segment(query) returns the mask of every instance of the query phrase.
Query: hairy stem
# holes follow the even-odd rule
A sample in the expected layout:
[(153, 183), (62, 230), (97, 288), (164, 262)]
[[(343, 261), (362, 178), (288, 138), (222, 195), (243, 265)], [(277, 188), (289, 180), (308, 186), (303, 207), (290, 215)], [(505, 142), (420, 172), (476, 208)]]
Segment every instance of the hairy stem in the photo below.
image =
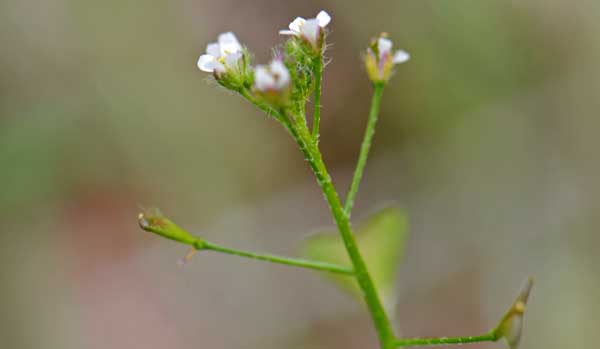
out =
[(384, 84), (380, 83), (374, 86), (374, 93), (372, 99), (368, 120), (360, 150), (359, 157), (350, 188), (346, 198), (345, 207), (345, 211), (348, 217), (350, 217), (354, 202), (366, 164), (373, 137), (375, 132), (383, 90), (384, 88)]
[(293, 266), (330, 272), (333, 273), (349, 275), (354, 275), (354, 271), (349, 267), (323, 262), (294, 258), (278, 256), (277, 255), (263, 254), (230, 248), (215, 244), (206, 242), (204, 242), (203, 249), (253, 259), (291, 266)]
[(498, 340), (498, 337), (494, 331), (482, 335), (476, 336), (445, 338), (447, 337), (435, 338), (419, 338), (403, 339), (399, 339), (394, 342), (394, 347), (428, 346), (442, 345), (449, 344), (461, 344), (481, 342), (494, 342)]
[(333, 217), (343, 240), (346, 249), (354, 268), (356, 278), (361, 290), (376, 329), (380, 344), (383, 349), (389, 349), (394, 348), (395, 339), (392, 327), (377, 293), (376, 288), (354, 238), (349, 220), (342, 206), (340, 199), (318, 149), (307, 127), (302, 123), (296, 123), (290, 122), (286, 127), (290, 132), (308, 161), (329, 206)]
[(315, 67), (314, 72), (315, 76), (314, 103), (313, 122), (312, 131), (312, 137), (317, 144), (319, 139), (321, 103), (321, 88), (322, 84), (323, 62), (323, 50), (321, 50), (318, 57)]

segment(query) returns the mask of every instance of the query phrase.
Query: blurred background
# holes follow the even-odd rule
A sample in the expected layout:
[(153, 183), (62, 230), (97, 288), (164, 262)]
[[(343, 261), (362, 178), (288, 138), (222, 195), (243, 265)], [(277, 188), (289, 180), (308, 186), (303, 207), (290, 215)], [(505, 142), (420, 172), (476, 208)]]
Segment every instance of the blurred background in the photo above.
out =
[[(196, 68), (196, 59), (221, 31), (232, 30), (255, 53), (257, 62), (268, 62), (272, 47), (284, 41), (276, 32), (297, 16), (312, 17), (322, 8), (332, 14), (330, 59), (325, 73), (321, 146), (339, 191), (346, 192), (367, 118), (371, 89), (359, 59), (370, 37), (386, 30), (397, 45), (413, 54), (411, 61), (399, 67), (384, 96), (379, 126), (353, 218), (356, 223), (389, 201), (400, 205), (410, 218), (410, 236), (398, 278), (397, 330), (406, 336), (450, 336), (479, 334), (495, 325), (529, 274), (537, 280), (527, 313), (522, 349), (593, 348), (600, 319), (600, 211), (599, 112), (600, 108), (600, 3), (591, 1), (530, 0), (280, 1), (187, 0), (175, 1), (4, 0), (0, 4), (0, 227), (0, 348), (376, 348), (375, 334), (365, 309), (312, 272), (207, 253), (197, 255), (189, 265), (179, 269), (176, 262), (187, 249), (139, 230), (136, 219), (140, 207), (157, 206), (176, 222), (216, 243), (292, 256), (306, 234), (332, 226), (327, 207), (299, 151), (280, 126), (237, 97), (219, 87)], [(501, 343), (469, 347), (501, 348)]]

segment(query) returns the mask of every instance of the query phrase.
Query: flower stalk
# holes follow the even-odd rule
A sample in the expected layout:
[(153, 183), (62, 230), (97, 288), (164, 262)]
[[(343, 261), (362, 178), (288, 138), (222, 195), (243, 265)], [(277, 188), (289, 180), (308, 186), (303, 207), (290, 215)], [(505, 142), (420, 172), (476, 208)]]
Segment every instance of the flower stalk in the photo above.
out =
[(363, 140), (361, 146), (358, 160), (347, 196), (345, 203), (345, 212), (350, 218), (356, 196), (360, 184), (371, 146), (377, 122), (383, 91), (385, 85), (382, 83), (376, 83), (374, 86), (374, 91), (367, 123)]
[(495, 332), (491, 330), (491, 332), (478, 336), (456, 337), (449, 338), (445, 337), (435, 338), (419, 338), (403, 339), (399, 339), (394, 342), (394, 347), (403, 347), (426, 346), (446, 345), (455, 344), (463, 344), (483, 342), (494, 342), (498, 340), (498, 338)]

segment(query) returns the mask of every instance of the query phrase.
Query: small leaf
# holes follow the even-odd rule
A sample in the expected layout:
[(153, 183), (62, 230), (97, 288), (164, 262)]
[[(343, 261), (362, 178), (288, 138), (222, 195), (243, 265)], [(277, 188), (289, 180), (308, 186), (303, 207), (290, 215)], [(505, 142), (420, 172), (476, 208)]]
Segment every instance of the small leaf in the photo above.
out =
[(523, 319), (526, 306), (534, 281), (531, 276), (526, 282), (514, 303), (504, 316), (495, 330), (498, 338), (505, 338), (510, 348), (514, 349), (518, 348), (522, 333)]
[[(358, 226), (355, 235), (358, 246), (376, 286), (380, 296), (388, 310), (395, 305), (395, 283), (400, 260), (403, 256), (407, 235), (407, 219), (401, 210), (395, 207), (390, 207), (379, 211), (373, 215), (364, 223)], [(314, 235), (308, 238), (303, 245), (301, 253), (307, 258), (349, 266), (352, 265), (348, 256), (342, 240), (339, 234), (330, 233)], [(342, 276), (330, 274), (324, 274), (342, 288), (350, 292), (355, 296), (360, 298), (361, 294), (360, 288), (354, 279)]]

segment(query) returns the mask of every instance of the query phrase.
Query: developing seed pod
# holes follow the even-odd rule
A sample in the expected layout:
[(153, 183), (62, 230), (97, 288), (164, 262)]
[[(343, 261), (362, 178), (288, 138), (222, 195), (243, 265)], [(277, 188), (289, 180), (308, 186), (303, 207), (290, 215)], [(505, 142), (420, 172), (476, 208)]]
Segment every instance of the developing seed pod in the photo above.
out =
[(170, 220), (164, 216), (162, 214), (158, 209), (148, 209), (138, 215), (138, 222), (141, 228), (146, 231), (151, 232), (166, 238), (193, 246), (196, 249), (202, 249), (204, 246), (204, 241), (192, 235), (178, 226)]
[(504, 338), (507, 342), (510, 348), (514, 349), (518, 348), (522, 333), (523, 319), (526, 306), (534, 281), (532, 277), (529, 277), (512, 306), (504, 316), (500, 322), (496, 330), (499, 338)]

